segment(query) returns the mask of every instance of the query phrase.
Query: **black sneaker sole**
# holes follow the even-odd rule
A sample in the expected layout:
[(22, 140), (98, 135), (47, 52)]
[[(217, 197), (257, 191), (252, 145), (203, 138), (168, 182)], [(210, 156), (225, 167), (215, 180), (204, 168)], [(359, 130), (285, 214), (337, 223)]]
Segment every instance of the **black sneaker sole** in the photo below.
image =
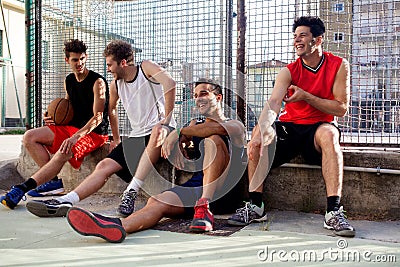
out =
[(55, 208), (53, 208), (47, 207), (45, 203), (36, 201), (31, 201), (26, 204), (26, 206), (27, 210), (33, 214), (39, 217), (66, 217), (68, 210), (72, 207), (68, 206), (63, 206)]
[(95, 217), (93, 214), (85, 210), (76, 207), (72, 207), (68, 212), (67, 216), (67, 220), (71, 227), (78, 233), (85, 236), (94, 236), (99, 237), (109, 242), (114, 243), (120, 243), (124, 240), (126, 236), (126, 232), (122, 226), (109, 221), (105, 221), (100, 218)]
[(264, 215), (264, 216), (258, 219), (254, 219), (250, 221), (247, 223), (234, 220), (228, 219), (228, 223), (229, 225), (238, 226), (246, 226), (252, 223), (259, 223), (266, 222), (267, 220), (267, 214)]
[(213, 231), (213, 227), (208, 227), (208, 228), (207, 230), (207, 226), (190, 226), (189, 229), (190, 232), (197, 233), (203, 233)]
[(351, 230), (347, 229), (346, 230), (338, 231), (334, 230), (334, 228), (330, 226), (324, 221), (324, 228), (328, 230), (332, 230), (335, 235), (339, 236), (350, 237), (354, 237), (355, 235), (355, 230)]
[(246, 223), (233, 220), (228, 220), (228, 224), (230, 225), (237, 226), (245, 226), (249, 224), (250, 223)]
[(355, 231), (353, 230), (343, 230), (341, 231), (333, 231), (335, 235), (339, 236), (348, 237), (354, 237), (355, 235)]

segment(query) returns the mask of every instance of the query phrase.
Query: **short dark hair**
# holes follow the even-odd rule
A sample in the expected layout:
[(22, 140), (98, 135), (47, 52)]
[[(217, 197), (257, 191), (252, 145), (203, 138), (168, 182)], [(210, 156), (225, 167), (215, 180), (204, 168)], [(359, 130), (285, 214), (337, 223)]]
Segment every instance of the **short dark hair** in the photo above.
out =
[(210, 84), (214, 86), (214, 88), (212, 90), (214, 93), (223, 95), (222, 88), (220, 84), (216, 81), (214, 79), (208, 78), (199, 78), (195, 83), (195, 87), (200, 84)]
[(85, 53), (86, 55), (87, 47), (84, 42), (77, 39), (70, 39), (69, 41), (65, 41), (64, 44), (64, 49), (65, 55), (68, 59), (70, 56), (70, 54), (71, 52), (76, 53)]
[(310, 27), (310, 33), (311, 31), (313, 37), (323, 36), (325, 32), (325, 26), (322, 20), (318, 17), (307, 16), (303, 16), (298, 18), (294, 20), (292, 31), (295, 32), (296, 28), (300, 26), (305, 26)]
[(104, 50), (103, 55), (104, 57), (113, 56), (113, 59), (119, 64), (124, 59), (126, 60), (128, 65), (132, 65), (133, 64), (134, 56), (134, 51), (131, 44), (125, 41), (121, 40), (112, 40), (107, 46)]

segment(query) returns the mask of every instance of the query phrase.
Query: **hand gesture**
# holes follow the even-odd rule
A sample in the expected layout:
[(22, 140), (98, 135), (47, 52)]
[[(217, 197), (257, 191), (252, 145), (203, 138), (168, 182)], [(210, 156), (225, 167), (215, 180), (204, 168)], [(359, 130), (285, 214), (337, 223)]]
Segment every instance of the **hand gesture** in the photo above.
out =
[(161, 150), (161, 155), (162, 157), (167, 159), (171, 154), (177, 141), (179, 140), (179, 136), (177, 130), (173, 130), (165, 139), (165, 140), (162, 145)]
[(45, 126), (54, 125), (55, 125), (55, 123), (52, 118), (51, 116), (48, 116), (48, 112), (46, 111), (43, 115), (43, 121)]
[(109, 153), (116, 147), (118, 146), (121, 141), (117, 141), (111, 140), (109, 146)]
[(284, 101), (288, 103), (295, 102), (299, 101), (304, 100), (305, 96), (305, 91), (297, 86), (293, 85), (290, 85), (287, 90), (287, 92), (283, 100)]
[(79, 138), (76, 136), (72, 136), (69, 138), (65, 139), (62, 143), (60, 147), (60, 152), (66, 154), (70, 154), (71, 152), (72, 147), (75, 145)]

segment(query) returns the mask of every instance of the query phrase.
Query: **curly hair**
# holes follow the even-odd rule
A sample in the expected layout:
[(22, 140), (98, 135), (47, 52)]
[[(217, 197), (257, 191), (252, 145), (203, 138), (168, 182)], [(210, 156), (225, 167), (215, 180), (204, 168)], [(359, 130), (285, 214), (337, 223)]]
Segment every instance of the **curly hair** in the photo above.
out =
[(132, 65), (134, 60), (134, 51), (132, 47), (132, 45), (125, 41), (121, 40), (112, 40), (107, 46), (104, 50), (103, 55), (105, 57), (112, 56), (115, 61), (119, 64), (124, 59), (126, 60), (128, 65)]
[(323, 22), (320, 18), (316, 17), (308, 16), (303, 16), (298, 18), (294, 21), (292, 31), (295, 32), (296, 28), (300, 26), (305, 26), (310, 27), (310, 33), (311, 31), (313, 37), (315, 37), (322, 36), (325, 32), (325, 26)]
[(86, 53), (87, 49), (87, 47), (84, 42), (77, 39), (70, 39), (69, 41), (65, 41), (64, 44), (64, 49), (65, 55), (68, 59), (70, 56), (70, 54), (71, 52), (76, 53)]

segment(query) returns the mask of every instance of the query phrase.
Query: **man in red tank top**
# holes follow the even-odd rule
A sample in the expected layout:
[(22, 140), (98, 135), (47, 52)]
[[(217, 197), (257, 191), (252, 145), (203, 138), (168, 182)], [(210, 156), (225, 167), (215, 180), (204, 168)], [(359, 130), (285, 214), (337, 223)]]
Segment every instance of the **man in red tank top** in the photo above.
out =
[[(293, 23), (293, 43), (298, 59), (284, 68), (278, 73), (272, 94), (260, 117), (258, 125), (253, 129), (252, 138), (247, 147), (247, 151), (249, 158), (248, 169), (250, 202), (246, 203), (244, 208), (238, 210), (229, 220), (229, 224), (240, 225), (245, 225), (255, 221), (267, 220), (262, 199), (263, 183), (269, 169), (280, 166), (300, 154), (310, 164), (322, 166), (322, 172), (326, 186), (327, 198), (327, 208), (325, 216), (324, 227), (333, 230), (336, 235), (354, 237), (355, 229), (349, 224), (340, 205), (343, 175), (343, 156), (339, 144), (340, 132), (335, 123), (335, 117), (343, 117), (348, 109), (350, 85), (349, 78), (349, 63), (344, 59), (323, 51), (322, 46), (325, 29), (324, 23), (318, 17), (300, 17)], [(273, 162), (269, 161), (268, 150), (276, 137), (276, 150)], [(284, 109), (280, 111), (282, 101), (286, 103)], [(278, 113), (279, 119), (274, 122)]]

